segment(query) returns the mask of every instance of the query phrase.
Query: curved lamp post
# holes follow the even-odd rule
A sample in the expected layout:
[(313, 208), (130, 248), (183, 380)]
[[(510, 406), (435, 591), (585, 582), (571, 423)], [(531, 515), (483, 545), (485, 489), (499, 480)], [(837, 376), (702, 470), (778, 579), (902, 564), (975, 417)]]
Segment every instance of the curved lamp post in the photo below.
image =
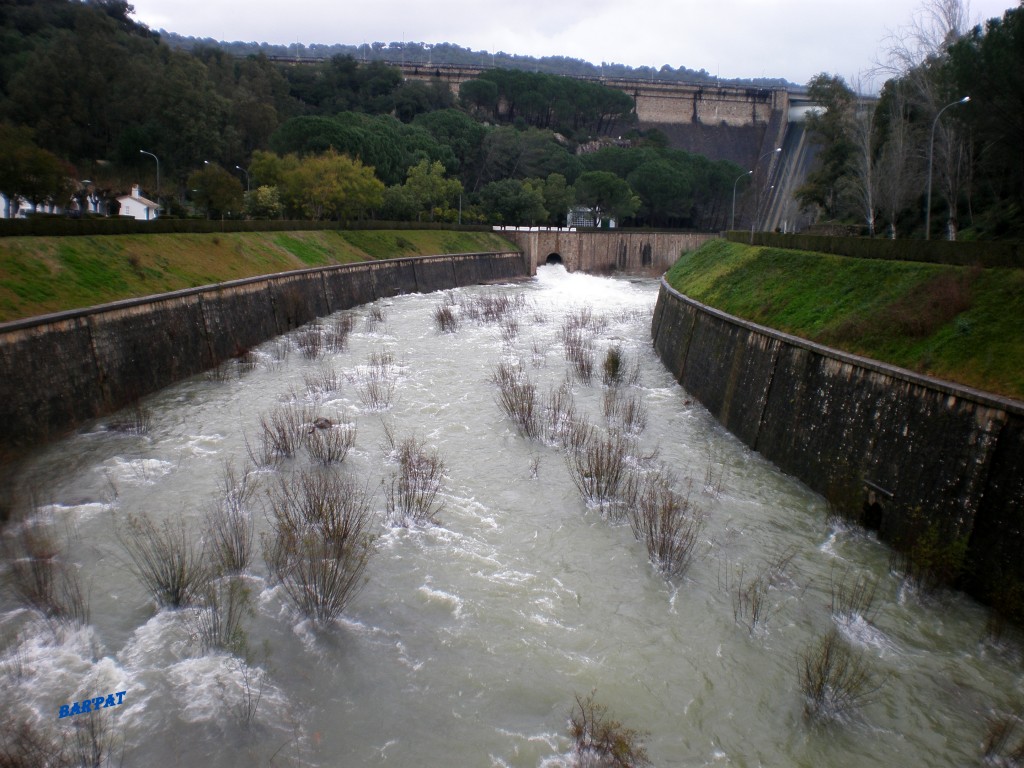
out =
[(940, 117), (945, 110), (953, 106), (966, 103), (970, 101), (970, 95), (948, 104), (938, 111), (932, 123), (930, 138), (928, 158), (928, 178), (926, 200), (926, 227), (925, 240), (930, 239), (930, 221), (931, 199), (933, 160), (934, 137), (936, 128)]
[(157, 199), (156, 201), (159, 206), (160, 198), (160, 165), (159, 158), (154, 153), (139, 149), (140, 153), (146, 155), (153, 157), (156, 162), (157, 175), (156, 176), (156, 184), (157, 188), (156, 193)]
[(251, 193), (250, 176), (249, 171), (237, 164), (235, 167), (238, 171), (239, 170), (245, 174), (246, 180), (246, 191)]
[(736, 190), (738, 181), (745, 177), (753, 174), (753, 170), (748, 170), (739, 176), (734, 182), (732, 198), (732, 210), (730, 222), (730, 230), (734, 230), (735, 218), (736, 196)]

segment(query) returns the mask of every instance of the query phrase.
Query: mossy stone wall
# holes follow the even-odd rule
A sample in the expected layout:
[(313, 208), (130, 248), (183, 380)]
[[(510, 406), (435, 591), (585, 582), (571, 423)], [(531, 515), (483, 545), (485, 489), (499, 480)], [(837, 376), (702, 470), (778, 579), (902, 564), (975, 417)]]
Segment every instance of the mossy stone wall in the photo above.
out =
[(323, 316), (384, 297), (529, 277), (532, 267), (521, 252), (461, 254), (376, 261), (305, 270), (248, 279), (0, 324), (0, 458), (48, 441), (82, 423), (121, 408), (143, 396), (208, 369), (260, 343)]
[(729, 430), (776, 465), (826, 496), (845, 488), (844, 504), (861, 505), (873, 490), (883, 509), (881, 536), (898, 542), (923, 518), (948, 541), (968, 541), (966, 587), (983, 598), (996, 600), (1000, 585), (1024, 583), (1024, 403), (969, 389), (818, 345), (722, 313), (683, 296), (663, 281), (651, 326), (655, 349), (677, 380)]

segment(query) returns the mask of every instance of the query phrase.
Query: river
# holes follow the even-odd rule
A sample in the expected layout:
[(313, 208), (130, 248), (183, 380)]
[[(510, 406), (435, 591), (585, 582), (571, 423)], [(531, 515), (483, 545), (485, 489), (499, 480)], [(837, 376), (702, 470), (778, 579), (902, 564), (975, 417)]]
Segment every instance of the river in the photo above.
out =
[[(988, 718), (1018, 712), (1024, 683), (1016, 644), (985, 637), (986, 611), (961, 594), (921, 592), (890, 568), (889, 550), (870, 534), (830, 520), (823, 499), (742, 445), (675, 383), (652, 352), (649, 328), (658, 282), (595, 277), (545, 265), (526, 283), (398, 297), (348, 311), (353, 326), (344, 349), (304, 356), (300, 331), (262, 345), (246, 365), (190, 379), (144, 399), (144, 430), (110, 429), (114, 416), (38, 452), (21, 472), (36, 515), (58, 531), (67, 561), (89, 594), (87, 626), (47, 624), (5, 593), (0, 608), (5, 706), (54, 738), (74, 732), (76, 717), (58, 718), (59, 706), (123, 690), (123, 705), (103, 712), (116, 759), (125, 765), (474, 766), (572, 766), (568, 721), (576, 699), (591, 695), (617, 721), (638, 731), (654, 766), (957, 766), (980, 763)], [(202, 542), (204, 514), (217, 499), (229, 463), (239, 478), (259, 440), (261, 416), (296, 402), (356, 429), (355, 443), (338, 471), (372, 495), (374, 546), (363, 587), (338, 620), (319, 625), (301, 617), (270, 577), (259, 547), (244, 578), (252, 593), (252, 614), (244, 622), (248, 665), (229, 653), (202, 653), (189, 620), (195, 610), (159, 610), (139, 581), (118, 535), (129, 515), (184, 521), (195, 542)], [(551, 440), (524, 437), (498, 405), (494, 372), (501, 362), (517, 365), (543, 396), (569, 379), (576, 409), (595, 425), (605, 424), (600, 363), (612, 346), (619, 348), (636, 380), (621, 385), (647, 415), (632, 450), (645, 467), (660, 467), (703, 520), (688, 570), (668, 579), (657, 569), (627, 524), (584, 502), (571, 476), (565, 450)], [(855, 708), (838, 717), (808, 717), (797, 670), (810, 647), (832, 629), (870, 673), (872, 692)], [(387, 436), (416, 439), (445, 462), (437, 523), (401, 527), (386, 520), (386, 487), (397, 468)], [(590, 383), (572, 377), (563, 350), (565, 319), (590, 314), (587, 333), (598, 369)], [(260, 486), (249, 507), (258, 534), (270, 530), (262, 490), (311, 460), (302, 453), (273, 466), (253, 469), (249, 481)], [(832, 611), (836, 583), (876, 582), (875, 601), (865, 615)], [(471, 319), (471, 308), (504, 296), (514, 312), (501, 324)], [(757, 574), (768, 574), (755, 623), (739, 592)], [(462, 314), (457, 331), (442, 334), (433, 316), (445, 300)], [(372, 368), (386, 368), (385, 392), (374, 402), (365, 389)]]

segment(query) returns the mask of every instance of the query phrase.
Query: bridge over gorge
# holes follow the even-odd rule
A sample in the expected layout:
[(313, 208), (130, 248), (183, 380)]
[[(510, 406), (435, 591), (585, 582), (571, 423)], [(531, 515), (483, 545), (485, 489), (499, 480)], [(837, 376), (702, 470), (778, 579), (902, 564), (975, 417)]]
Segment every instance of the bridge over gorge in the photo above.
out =
[[(792, 193), (802, 184), (816, 156), (816, 147), (807, 140), (803, 119), (812, 105), (803, 93), (785, 88), (762, 88), (719, 83), (688, 83), (655, 79), (585, 78), (625, 92), (633, 98), (638, 129), (658, 129), (668, 138), (670, 146), (717, 160), (728, 160), (753, 173), (748, 183), (738, 178), (734, 228), (793, 231), (809, 223), (810, 217), (801, 213)], [(400, 70), (406, 80), (443, 81), (457, 94), (462, 83), (478, 77), (486, 68), (470, 66), (416, 62), (383, 62)], [(277, 57), (287, 63), (314, 63), (322, 59)], [(612, 132), (624, 131), (624, 126), (612, 127)]]

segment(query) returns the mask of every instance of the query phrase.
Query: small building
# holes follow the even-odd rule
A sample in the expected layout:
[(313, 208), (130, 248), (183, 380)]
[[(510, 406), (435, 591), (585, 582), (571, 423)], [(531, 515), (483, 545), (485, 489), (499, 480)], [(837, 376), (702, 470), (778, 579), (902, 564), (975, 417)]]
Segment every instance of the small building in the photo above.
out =
[(601, 217), (599, 212), (592, 208), (581, 206), (574, 206), (569, 209), (567, 217), (567, 227), (571, 228), (576, 227), (598, 227), (607, 226), (609, 228), (616, 228), (616, 222), (614, 218), (606, 216)]
[(4, 194), (0, 193), (0, 218), (21, 218), (25, 216), (31, 211), (31, 207), (22, 198), (16, 197), (10, 200)]
[(140, 188), (137, 184), (132, 186), (130, 195), (122, 195), (117, 198), (120, 208), (119, 212), (121, 216), (131, 217), (137, 220), (149, 220), (156, 219), (159, 214), (159, 204), (141, 196)]
[(63, 208), (50, 202), (41, 203), (35, 207), (23, 198), (17, 197), (9, 201), (6, 196), (0, 193), (0, 218), (27, 218), (30, 214), (37, 213), (41, 213), (58, 214), (63, 213)]

